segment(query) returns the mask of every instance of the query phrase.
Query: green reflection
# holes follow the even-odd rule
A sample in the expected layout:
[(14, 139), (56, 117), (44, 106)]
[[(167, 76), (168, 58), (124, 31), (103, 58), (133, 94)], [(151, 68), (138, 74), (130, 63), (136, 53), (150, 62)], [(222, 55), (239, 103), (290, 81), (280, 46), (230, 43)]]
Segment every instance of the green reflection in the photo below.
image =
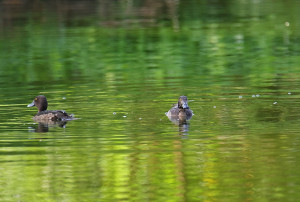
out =
[[(238, 1), (100, 1), (58, 1), (45, 1), (28, 4), (17, 1), (10, 3), (3, 0), (0, 29), (0, 121), (1, 201), (249, 201), (267, 201), (280, 200), (293, 201), (299, 198), (299, 140), (298, 136), (300, 115), (299, 111), (299, 22), (298, 1), (281, 2), (259, 1), (252, 2)], [(47, 133), (34, 133), (38, 125), (31, 120), (36, 111), (25, 107), (38, 94), (47, 95), (50, 109), (63, 109), (81, 119), (68, 122), (65, 128), (55, 126), (47, 128)], [(169, 121), (165, 114), (180, 95), (187, 95), (195, 115), (185, 129)], [(10, 11), (12, 5), (21, 10)]]

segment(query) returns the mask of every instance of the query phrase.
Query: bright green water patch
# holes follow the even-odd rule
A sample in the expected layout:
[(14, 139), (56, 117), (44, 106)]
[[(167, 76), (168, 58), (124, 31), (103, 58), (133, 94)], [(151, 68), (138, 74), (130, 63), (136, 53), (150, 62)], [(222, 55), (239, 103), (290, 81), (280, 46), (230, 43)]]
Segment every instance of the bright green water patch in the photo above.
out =
[[(229, 2), (181, 1), (177, 4), (151, 4), (141, 1), (130, 4), (116, 2), (105, 5), (84, 0), (82, 10), (77, 10), (77, 16), (67, 17), (68, 11), (45, 9), (41, 14), (38, 10), (25, 12), (11, 20), (11, 24), (1, 24), (0, 47), (0, 197), (1, 201), (247, 201), (294, 201), (299, 198), (299, 123), (300, 116), (299, 99), (300, 53), (298, 1), (286, 3), (265, 1), (248, 3), (241, 1)], [(46, 126), (35, 123), (32, 119), (37, 109), (25, 107), (39, 94), (47, 96), (50, 110), (63, 109), (79, 118), (69, 122), (62, 127), (55, 125)], [(189, 105), (195, 114), (191, 120), (179, 125), (170, 121), (165, 114), (177, 100), (180, 95), (187, 95), (190, 101)], [(69, 8), (76, 9), (74, 1)]]

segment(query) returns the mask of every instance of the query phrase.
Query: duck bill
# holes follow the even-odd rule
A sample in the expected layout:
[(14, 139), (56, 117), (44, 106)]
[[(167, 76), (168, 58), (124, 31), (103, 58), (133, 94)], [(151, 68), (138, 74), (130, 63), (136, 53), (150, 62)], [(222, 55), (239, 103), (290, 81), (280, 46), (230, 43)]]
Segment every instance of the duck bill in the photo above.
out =
[(185, 109), (189, 108), (187, 103), (186, 102), (182, 103), (183, 110), (184, 109)]
[(34, 101), (32, 103), (27, 105), (27, 107), (31, 107), (35, 106)]

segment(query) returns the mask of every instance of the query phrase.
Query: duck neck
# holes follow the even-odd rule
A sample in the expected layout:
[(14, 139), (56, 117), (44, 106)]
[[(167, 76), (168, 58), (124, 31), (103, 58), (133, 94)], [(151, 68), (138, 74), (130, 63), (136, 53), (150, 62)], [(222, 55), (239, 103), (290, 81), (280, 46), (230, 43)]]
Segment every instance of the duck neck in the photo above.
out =
[(39, 112), (46, 111), (47, 110), (47, 106), (43, 106), (39, 108), (38, 111)]

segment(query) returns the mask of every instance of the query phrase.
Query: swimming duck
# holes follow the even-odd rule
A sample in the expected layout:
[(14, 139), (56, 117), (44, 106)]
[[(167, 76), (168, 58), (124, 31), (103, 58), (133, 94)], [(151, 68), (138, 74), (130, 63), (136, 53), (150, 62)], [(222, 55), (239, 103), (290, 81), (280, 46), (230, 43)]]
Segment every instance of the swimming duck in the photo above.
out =
[(188, 100), (186, 96), (180, 96), (177, 104), (173, 105), (175, 106), (169, 110), (166, 114), (169, 117), (176, 117), (190, 119), (193, 115), (193, 111), (189, 108), (188, 104)]
[(48, 104), (46, 97), (42, 95), (38, 95), (40, 96), (35, 97), (32, 103), (28, 105), (27, 106), (27, 107), (31, 107), (35, 106), (38, 108), (38, 112), (33, 118), (34, 120), (39, 121), (43, 121), (47, 120), (54, 121), (58, 121), (71, 120), (73, 117), (73, 115), (68, 115), (65, 111), (61, 110), (53, 110), (51, 111), (47, 110)]

